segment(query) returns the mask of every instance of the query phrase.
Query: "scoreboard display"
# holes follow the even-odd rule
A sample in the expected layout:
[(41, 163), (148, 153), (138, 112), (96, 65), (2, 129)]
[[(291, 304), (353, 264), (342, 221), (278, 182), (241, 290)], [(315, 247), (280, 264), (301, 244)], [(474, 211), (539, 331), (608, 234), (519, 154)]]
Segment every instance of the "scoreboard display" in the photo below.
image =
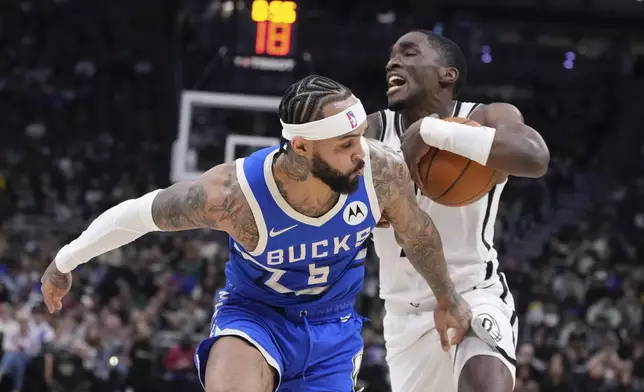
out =
[(293, 27), (297, 20), (297, 4), (293, 1), (276, 1), (256, 0), (252, 2), (251, 15), (252, 20), (256, 23), (255, 48), (255, 54), (259, 55), (280, 56), (287, 56), (291, 54)]
[(247, 7), (238, 13), (237, 17), (238, 29), (236, 66), (243, 68), (264, 69), (278, 71), (292, 70), (295, 64), (297, 41), (298, 5), (296, 1), (266, 0), (247, 0)]

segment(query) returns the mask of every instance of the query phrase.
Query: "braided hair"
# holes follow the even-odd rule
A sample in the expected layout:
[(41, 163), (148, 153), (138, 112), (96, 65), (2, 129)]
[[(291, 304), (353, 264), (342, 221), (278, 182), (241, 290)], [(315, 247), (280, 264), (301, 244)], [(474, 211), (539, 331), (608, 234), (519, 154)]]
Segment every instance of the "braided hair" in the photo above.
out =
[[(319, 120), (323, 118), (323, 108), (328, 104), (338, 102), (349, 98), (353, 94), (347, 87), (331, 79), (317, 75), (310, 75), (291, 85), (286, 91), (280, 103), (278, 112), (280, 118), (284, 123), (291, 124), (302, 124)], [(275, 158), (284, 151), (289, 144), (287, 140), (282, 138), (280, 142), (280, 149), (279, 153), (275, 155)]]
[(456, 68), (459, 72), (459, 76), (453, 87), (453, 95), (456, 97), (461, 91), (466, 81), (467, 73), (467, 68), (465, 55), (456, 43), (429, 30), (417, 29), (411, 31), (421, 33), (425, 35), (430, 45), (441, 57), (444, 66)]

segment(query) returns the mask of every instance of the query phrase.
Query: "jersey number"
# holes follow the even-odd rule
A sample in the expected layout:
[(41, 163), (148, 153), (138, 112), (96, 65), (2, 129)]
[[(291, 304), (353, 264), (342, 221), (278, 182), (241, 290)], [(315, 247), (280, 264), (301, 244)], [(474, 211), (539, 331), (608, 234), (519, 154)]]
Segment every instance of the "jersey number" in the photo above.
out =
[[(270, 288), (282, 294), (293, 293), (297, 295), (301, 295), (305, 294), (310, 295), (316, 295), (322, 293), (327, 289), (327, 286), (321, 286), (295, 291), (289, 289), (280, 283), (279, 284), (279, 279), (287, 272), (282, 270), (275, 270), (271, 269), (272, 275), (265, 283)], [(309, 265), (309, 272), (308, 285), (318, 285), (327, 283), (330, 270), (330, 266), (315, 267), (317, 266), (313, 263)]]
[(327, 283), (329, 273), (330, 269), (329, 266), (325, 266), (318, 268), (313, 263), (309, 265), (309, 269), (310, 275), (308, 281), (308, 285), (315, 285)]

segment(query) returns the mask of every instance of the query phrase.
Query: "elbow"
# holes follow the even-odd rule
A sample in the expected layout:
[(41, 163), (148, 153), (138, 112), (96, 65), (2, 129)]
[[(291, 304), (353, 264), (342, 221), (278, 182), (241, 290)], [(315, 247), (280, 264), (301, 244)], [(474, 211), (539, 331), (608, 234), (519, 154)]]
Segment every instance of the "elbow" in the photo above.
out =
[(515, 176), (531, 178), (539, 178), (545, 175), (548, 169), (550, 158), (550, 153), (545, 143), (540, 143), (534, 140), (525, 140), (522, 144), (522, 146), (516, 150), (516, 159), (511, 170), (507, 170), (508, 173)]
[(547, 172), (549, 164), (550, 159), (550, 155), (549, 150), (545, 147), (537, 149), (530, 154), (526, 160), (526, 170), (530, 175), (530, 177), (537, 178), (543, 177)]

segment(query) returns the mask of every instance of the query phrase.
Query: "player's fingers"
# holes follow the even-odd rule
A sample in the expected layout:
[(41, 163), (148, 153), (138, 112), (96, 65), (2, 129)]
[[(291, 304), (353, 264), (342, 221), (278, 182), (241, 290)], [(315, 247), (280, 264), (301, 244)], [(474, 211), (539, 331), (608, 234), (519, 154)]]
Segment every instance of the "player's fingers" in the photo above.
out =
[(54, 313), (55, 309), (54, 304), (53, 292), (43, 292), (43, 298), (48, 310), (50, 313)]
[(54, 300), (53, 305), (55, 309), (55, 311), (58, 311), (62, 309), (62, 300), (61, 302), (62, 297), (55, 297)]
[(444, 352), (449, 352), (450, 348), (450, 340), (447, 332), (447, 328), (445, 324), (441, 323), (437, 324), (436, 325), (436, 329), (439, 335), (440, 341), (442, 347)]
[(467, 329), (459, 328), (450, 328), (449, 331), (450, 331), (449, 335), (451, 344), (454, 345), (461, 343), (465, 336), (467, 332)]

